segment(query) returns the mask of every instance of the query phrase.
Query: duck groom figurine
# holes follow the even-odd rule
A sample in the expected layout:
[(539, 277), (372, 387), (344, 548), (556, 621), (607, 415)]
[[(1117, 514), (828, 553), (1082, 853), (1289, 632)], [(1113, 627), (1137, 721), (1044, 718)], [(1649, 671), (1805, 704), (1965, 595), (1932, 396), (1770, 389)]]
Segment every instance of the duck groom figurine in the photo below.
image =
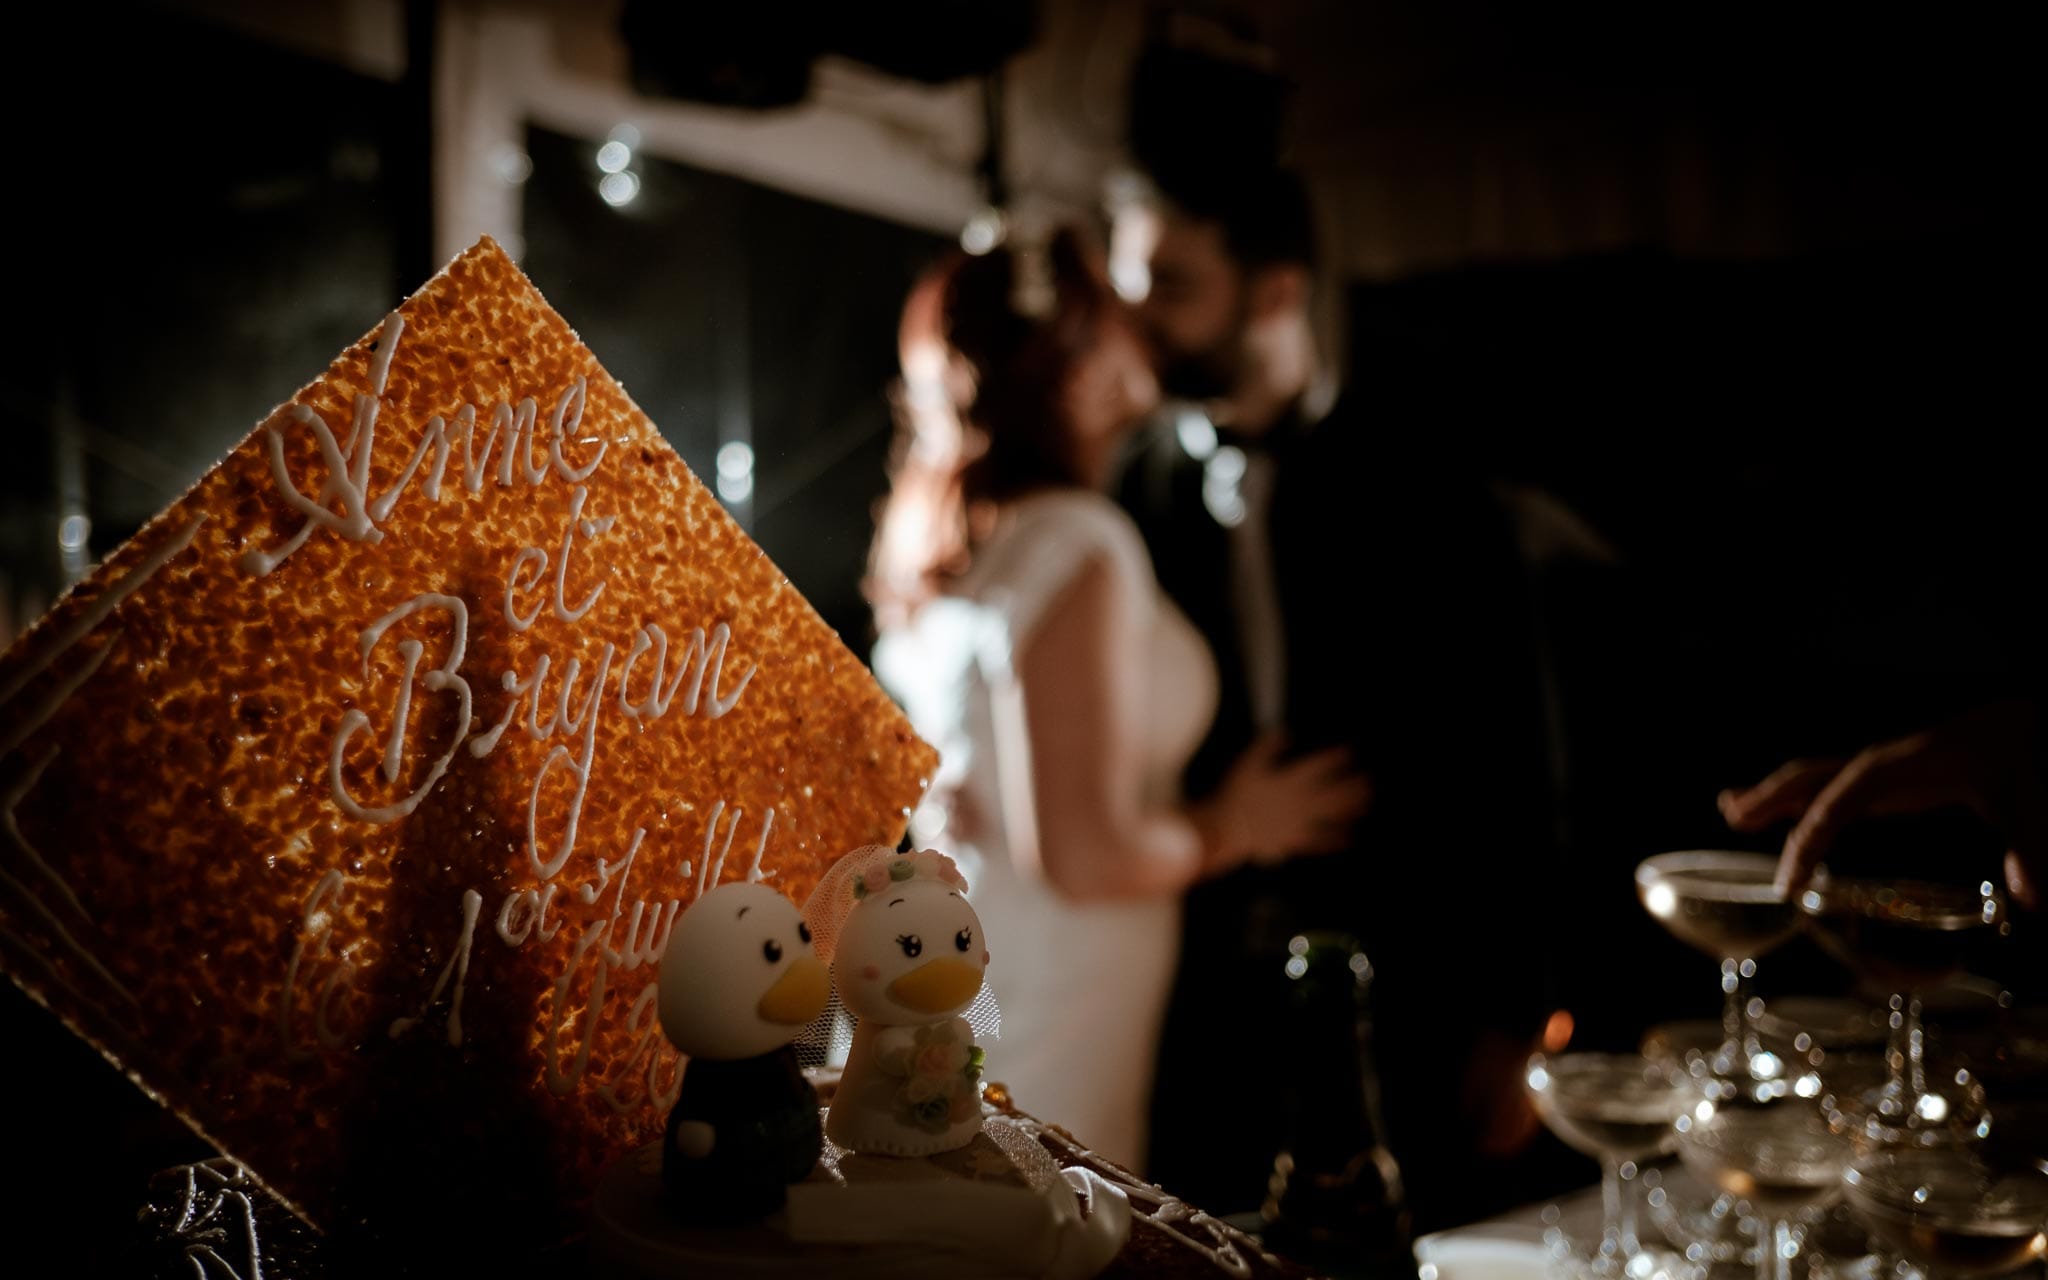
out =
[(791, 1042), (827, 1003), (830, 977), (814, 953), (808, 926), (788, 898), (758, 882), (733, 882), (708, 890), (677, 918), (659, 966), (659, 1018), (667, 1038), (689, 1058), (662, 1148), (663, 1181), (677, 1214), (696, 1223), (762, 1217), (784, 1206), (788, 1185), (809, 1175), (822, 1151), (818, 1095), (802, 1074)]

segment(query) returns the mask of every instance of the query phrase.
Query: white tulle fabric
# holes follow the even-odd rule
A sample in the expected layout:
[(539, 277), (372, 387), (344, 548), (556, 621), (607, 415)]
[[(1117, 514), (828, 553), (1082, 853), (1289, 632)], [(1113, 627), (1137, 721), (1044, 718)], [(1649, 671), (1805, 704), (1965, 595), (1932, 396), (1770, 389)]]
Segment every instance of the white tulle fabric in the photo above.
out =
[[(857, 899), (852, 886), (872, 869), (885, 866), (903, 856), (890, 845), (868, 845), (849, 851), (828, 868), (800, 910), (812, 934), (813, 951), (828, 967), (832, 965), (848, 915)], [(799, 1061), (808, 1066), (844, 1066), (850, 1046), (855, 1020), (841, 998), (836, 978), (825, 1009), (795, 1039)], [(977, 1043), (986, 1048), (1002, 1036), (1001, 1006), (986, 981), (962, 1015), (967, 1020)], [(970, 880), (967, 892), (970, 903), (975, 903)]]
[(1180, 774), (1214, 715), (1217, 673), (1200, 635), (1160, 592), (1139, 532), (1120, 508), (1095, 493), (1066, 490), (1017, 502), (953, 595), (927, 604), (908, 627), (883, 634), (875, 652), (877, 674), (902, 703), (919, 732), (941, 750), (941, 771), (912, 828), (918, 841), (953, 853), (965, 874), (993, 956), (986, 981), (1002, 1007), (1003, 1040), (988, 1047), (987, 1080), (1006, 1082), (1027, 1109), (1063, 1125), (1100, 1153), (1135, 1168), (1143, 1163), (1147, 1103), (1158, 1035), (1180, 941), (1178, 898), (1075, 904), (1047, 884), (1027, 850), (1011, 850), (1005, 832), (1038, 827), (1035, 816), (1063, 803), (1033, 780), (1022, 693), (1014, 663), (1048, 609), (1090, 564), (1103, 563), (1114, 582), (1115, 640), (1108, 655), (1114, 740), (1126, 746), (1101, 762), (1110, 784), (1149, 808), (1175, 803)]

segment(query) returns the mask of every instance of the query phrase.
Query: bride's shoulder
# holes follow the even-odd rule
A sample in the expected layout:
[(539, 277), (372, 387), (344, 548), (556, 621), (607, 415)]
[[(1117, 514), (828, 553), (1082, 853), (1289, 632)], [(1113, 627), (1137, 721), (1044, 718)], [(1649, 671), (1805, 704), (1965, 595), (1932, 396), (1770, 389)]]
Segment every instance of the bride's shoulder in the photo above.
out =
[(1016, 544), (1066, 552), (1078, 561), (1105, 554), (1120, 568), (1135, 567), (1150, 575), (1150, 562), (1141, 533), (1131, 516), (1107, 496), (1090, 490), (1066, 489), (1033, 494), (1012, 507), (1009, 540)]
[(1002, 600), (1015, 628), (1026, 629), (1085, 569), (1098, 564), (1108, 571), (1119, 599), (1146, 603), (1156, 594), (1156, 582), (1142, 536), (1129, 516), (1106, 496), (1082, 490), (1061, 490), (1034, 494), (1011, 505), (995, 537), (978, 555), (970, 576), (972, 593), (983, 600)]

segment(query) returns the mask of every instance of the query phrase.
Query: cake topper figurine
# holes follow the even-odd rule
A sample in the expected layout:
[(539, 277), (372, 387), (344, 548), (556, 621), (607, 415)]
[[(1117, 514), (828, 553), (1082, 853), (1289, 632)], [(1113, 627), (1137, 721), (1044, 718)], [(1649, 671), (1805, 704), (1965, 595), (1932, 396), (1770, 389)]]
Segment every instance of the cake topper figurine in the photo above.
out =
[(809, 1175), (822, 1151), (818, 1095), (802, 1074), (791, 1041), (823, 1009), (829, 994), (829, 976), (813, 949), (809, 928), (788, 898), (758, 882), (739, 881), (709, 889), (677, 918), (661, 960), (658, 981), (659, 1018), (667, 1038), (689, 1058), (677, 1102), (670, 1112), (662, 1154), (663, 1180), (678, 1214), (697, 1222), (766, 1216), (784, 1205), (787, 1185)]
[(837, 1093), (826, 1118), (825, 1131), (837, 1145), (858, 1153), (924, 1157), (963, 1146), (981, 1129), (980, 1089), (983, 1052), (964, 1013), (983, 991), (983, 974), (989, 960), (978, 917), (964, 896), (968, 885), (949, 857), (931, 850), (899, 855), (884, 846), (868, 846), (845, 855), (828, 871), (806, 905), (805, 916), (818, 938), (818, 953), (830, 964), (838, 998), (858, 1019)]

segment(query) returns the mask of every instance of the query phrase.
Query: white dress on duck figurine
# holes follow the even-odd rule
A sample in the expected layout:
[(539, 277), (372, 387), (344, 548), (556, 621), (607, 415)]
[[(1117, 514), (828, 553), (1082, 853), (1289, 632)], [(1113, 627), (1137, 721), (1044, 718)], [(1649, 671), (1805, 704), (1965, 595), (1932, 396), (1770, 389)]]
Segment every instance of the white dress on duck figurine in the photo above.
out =
[[(1024, 649), (1045, 612), (1092, 563), (1105, 565), (1114, 583), (1118, 625), (1110, 681), (1125, 751), (1105, 762), (1114, 785), (1135, 792), (1150, 810), (1177, 802), (1180, 774), (1212, 722), (1217, 695), (1214, 662), (1198, 632), (1161, 592), (1137, 527), (1109, 499), (1093, 492), (1070, 490), (1033, 495), (1014, 504), (953, 593), (922, 606), (908, 626), (884, 633), (875, 650), (876, 672), (942, 757), (940, 772), (912, 827), (917, 840), (949, 849), (959, 861), (994, 954), (986, 979), (1002, 1010), (1002, 1036), (987, 1046), (986, 1080), (1008, 1083), (1023, 1107), (1059, 1123), (1101, 1154), (1141, 1171), (1158, 1037), (1178, 955), (1181, 906), (1177, 896), (1118, 902), (1074, 902), (1046, 882), (1028, 851), (1011, 850), (1005, 835), (1062, 799), (1033, 786), (1028, 733), (1012, 655)], [(1020, 803), (1033, 806), (1031, 815), (1005, 811)], [(971, 823), (952, 822), (962, 809), (974, 815)]]

